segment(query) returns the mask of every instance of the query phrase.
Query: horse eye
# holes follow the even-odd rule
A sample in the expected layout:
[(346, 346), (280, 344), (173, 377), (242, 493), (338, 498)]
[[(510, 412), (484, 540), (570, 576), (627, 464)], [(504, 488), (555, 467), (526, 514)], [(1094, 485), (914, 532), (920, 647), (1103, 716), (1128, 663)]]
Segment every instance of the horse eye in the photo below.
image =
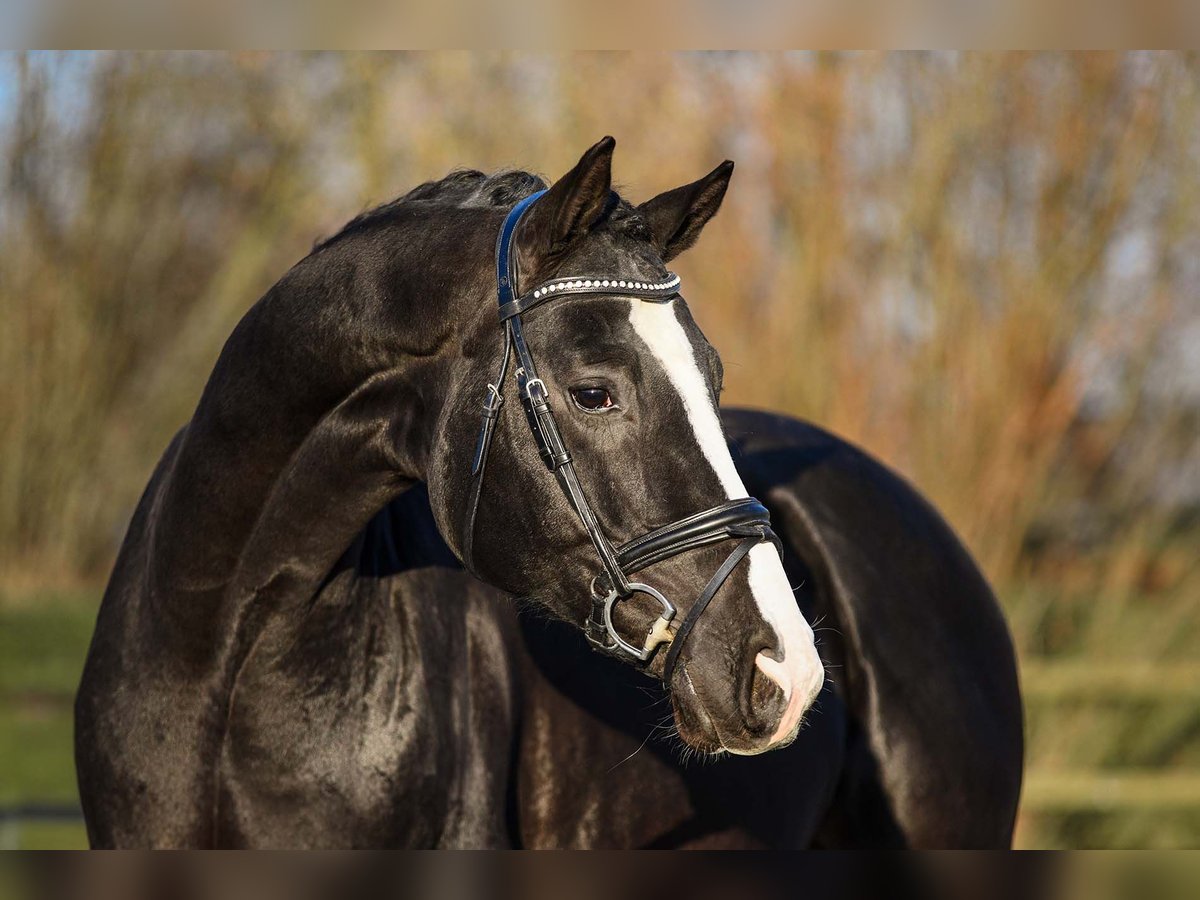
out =
[(598, 411), (615, 407), (614, 402), (608, 390), (602, 387), (580, 387), (569, 390), (572, 398), (579, 407), (587, 411)]

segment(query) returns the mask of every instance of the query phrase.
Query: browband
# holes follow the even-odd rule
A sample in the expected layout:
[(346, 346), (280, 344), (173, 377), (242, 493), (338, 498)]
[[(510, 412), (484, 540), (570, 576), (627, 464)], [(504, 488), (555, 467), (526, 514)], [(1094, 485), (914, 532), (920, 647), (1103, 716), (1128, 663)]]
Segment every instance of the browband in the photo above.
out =
[[(543, 462), (554, 475), (596, 549), (603, 571), (592, 579), (592, 611), (582, 626), (590, 642), (601, 651), (647, 661), (661, 644), (670, 644), (663, 677), (668, 684), (683, 646), (697, 620), (742, 559), (760, 542), (773, 542), (779, 547), (766, 507), (752, 497), (732, 500), (656, 529), (615, 549), (604, 533), (584, 493), (550, 407), (548, 392), (537, 372), (523, 333), (522, 314), (546, 302), (566, 296), (615, 294), (663, 304), (679, 294), (680, 278), (671, 273), (653, 281), (607, 276), (555, 278), (522, 295), (517, 293), (515, 263), (512, 250), (516, 230), (524, 213), (546, 191), (540, 191), (523, 199), (507, 214), (497, 239), (496, 262), (499, 321), (504, 333), (503, 353), (496, 381), (488, 384), (472, 466), (473, 482), (463, 542), (464, 562), (472, 569), (475, 522), (491, 440), (504, 400), (503, 392), (511, 357), (517, 357), (516, 383), (526, 417)], [(674, 634), (669, 630), (677, 612), (674, 604), (652, 586), (631, 581), (628, 575), (693, 549), (740, 537), (739, 544), (714, 574)], [(640, 646), (626, 641), (612, 625), (613, 605), (637, 593), (649, 595), (662, 609)]]
[(526, 312), (547, 301), (569, 294), (576, 295), (587, 294), (632, 296), (652, 302), (665, 303), (677, 296), (680, 283), (679, 275), (673, 275), (660, 282), (649, 282), (593, 278), (570, 278), (556, 279), (520, 297), (501, 304), (499, 310), (501, 322)]

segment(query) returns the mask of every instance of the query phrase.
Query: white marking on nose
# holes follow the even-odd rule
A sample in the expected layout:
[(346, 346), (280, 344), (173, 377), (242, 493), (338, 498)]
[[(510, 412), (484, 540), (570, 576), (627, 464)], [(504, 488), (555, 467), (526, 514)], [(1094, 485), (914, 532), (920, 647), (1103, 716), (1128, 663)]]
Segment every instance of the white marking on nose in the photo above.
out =
[[(760, 669), (780, 686), (787, 699), (787, 706), (772, 743), (790, 738), (798, 727), (803, 714), (821, 688), (825, 672), (815, 648), (814, 634), (799, 610), (779, 556), (773, 546), (763, 543), (749, 552), (749, 585), (763, 619), (773, 628), (780, 642), (781, 661), (759, 654), (755, 661)], [(663, 304), (631, 299), (630, 323), (663, 367), (674, 388), (678, 391), (701, 450), (731, 500), (749, 496), (730, 454), (709, 387), (701, 371), (688, 335), (676, 317), (675, 300)]]
[(781, 687), (788, 702), (771, 744), (790, 739), (799, 727), (803, 714), (815, 699), (824, 682), (824, 667), (816, 649), (813, 631), (800, 612), (777, 551), (771, 544), (762, 544), (751, 549), (749, 579), (750, 587), (765, 621), (772, 626), (781, 644), (782, 660), (777, 660), (760, 653), (756, 658), (757, 667)]

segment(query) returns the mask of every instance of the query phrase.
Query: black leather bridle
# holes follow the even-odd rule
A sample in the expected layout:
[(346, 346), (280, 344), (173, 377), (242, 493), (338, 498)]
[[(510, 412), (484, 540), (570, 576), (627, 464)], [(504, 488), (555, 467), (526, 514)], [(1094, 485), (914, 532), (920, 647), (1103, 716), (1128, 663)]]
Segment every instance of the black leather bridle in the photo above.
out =
[[(464, 558), (471, 567), (476, 516), (492, 434), (504, 399), (502, 394), (513, 352), (517, 358), (516, 383), (526, 416), (541, 457), (549, 470), (553, 472), (596, 549), (604, 570), (591, 580), (592, 610), (582, 627), (594, 647), (617, 656), (627, 655), (644, 663), (662, 643), (670, 643), (662, 680), (668, 683), (684, 643), (700, 616), (739, 563), (756, 544), (769, 541), (781, 546), (770, 526), (768, 510), (753, 497), (732, 500), (654, 530), (615, 549), (608, 540), (586, 498), (550, 407), (546, 387), (539, 377), (523, 333), (522, 314), (545, 302), (565, 296), (618, 294), (656, 303), (669, 302), (678, 295), (679, 277), (672, 275), (656, 283), (612, 277), (558, 278), (520, 296), (516, 292), (515, 258), (512, 249), (516, 229), (524, 213), (545, 191), (540, 191), (522, 200), (507, 215), (497, 240), (496, 261), (500, 323), (506, 339), (497, 381), (488, 384), (480, 430), (472, 465), (473, 482), (464, 537)], [(628, 578), (642, 569), (696, 548), (732, 539), (741, 540), (712, 577), (674, 634), (669, 629), (676, 616), (676, 606), (655, 588)], [(637, 593), (649, 595), (662, 609), (640, 647), (623, 639), (612, 622), (613, 605)]]

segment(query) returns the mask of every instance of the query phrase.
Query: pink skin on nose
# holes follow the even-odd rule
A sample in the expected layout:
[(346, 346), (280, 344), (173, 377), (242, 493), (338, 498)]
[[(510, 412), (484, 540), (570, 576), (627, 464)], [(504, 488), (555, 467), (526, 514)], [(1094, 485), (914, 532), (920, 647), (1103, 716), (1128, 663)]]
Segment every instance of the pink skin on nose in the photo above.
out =
[(756, 657), (756, 664), (760, 670), (782, 688), (787, 701), (787, 705), (775, 733), (769, 741), (773, 745), (790, 737), (799, 724), (809, 698), (800, 691), (795, 690), (794, 679), (785, 664), (760, 653)]

